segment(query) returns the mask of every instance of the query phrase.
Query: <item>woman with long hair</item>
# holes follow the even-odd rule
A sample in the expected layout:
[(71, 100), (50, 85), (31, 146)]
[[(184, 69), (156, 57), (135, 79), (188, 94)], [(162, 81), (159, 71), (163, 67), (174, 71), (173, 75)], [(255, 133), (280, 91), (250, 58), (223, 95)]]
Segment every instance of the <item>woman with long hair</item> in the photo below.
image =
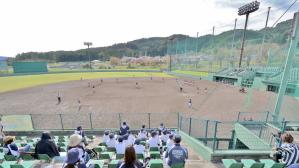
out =
[(131, 145), (127, 147), (126, 146), (125, 152), (124, 161), (120, 161), (117, 166), (117, 168), (142, 168), (142, 163), (137, 160), (135, 150), (133, 146)]

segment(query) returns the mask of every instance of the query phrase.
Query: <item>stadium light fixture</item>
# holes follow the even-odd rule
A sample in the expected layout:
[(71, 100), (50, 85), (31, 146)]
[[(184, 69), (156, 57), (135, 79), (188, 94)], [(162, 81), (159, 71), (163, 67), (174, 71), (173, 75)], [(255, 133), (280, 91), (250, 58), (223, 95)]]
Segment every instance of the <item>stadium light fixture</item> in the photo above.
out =
[(92, 42), (84, 42), (84, 46), (85, 44), (87, 46), (86, 55), (90, 56), (89, 57), (89, 63), (90, 71), (92, 69), (91, 64), (91, 59), (90, 54), (88, 54), (89, 47), (92, 46)]
[(239, 64), (239, 68), (241, 68), (243, 54), (244, 48), (245, 39), (247, 26), (248, 22), (249, 14), (258, 10), (260, 5), (260, 2), (256, 1), (255, 1), (253, 2), (252, 2), (243, 6), (238, 9), (238, 15), (246, 15), (245, 26), (244, 26), (242, 42), (240, 57)]

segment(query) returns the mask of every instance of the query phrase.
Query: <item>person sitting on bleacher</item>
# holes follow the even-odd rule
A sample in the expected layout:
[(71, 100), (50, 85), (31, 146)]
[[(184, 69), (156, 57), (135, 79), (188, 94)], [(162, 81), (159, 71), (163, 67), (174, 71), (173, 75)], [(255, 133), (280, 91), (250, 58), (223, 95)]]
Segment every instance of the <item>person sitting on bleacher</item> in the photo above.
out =
[(80, 163), (84, 164), (88, 162), (90, 158), (89, 154), (86, 152), (84, 147), (82, 146), (84, 146), (83, 142), (83, 138), (79, 135), (78, 134), (74, 134), (70, 136), (68, 146), (68, 151), (75, 148), (76, 149), (78, 149), (79, 153)]
[(129, 145), (133, 145), (135, 141), (135, 137), (130, 130), (129, 132), (128, 130), (128, 135), (127, 144)]
[(43, 132), (41, 136), (41, 140), (36, 144), (35, 151), (35, 156), (38, 156), (38, 154), (46, 154), (50, 157), (52, 158), (56, 156), (60, 156), (60, 154), (56, 145), (51, 139), (50, 133), (48, 132)]
[(143, 164), (137, 160), (135, 150), (133, 146), (128, 146), (125, 150), (125, 152), (124, 161), (120, 161), (117, 166), (117, 168), (142, 168), (143, 166)]
[(14, 142), (15, 137), (11, 136), (6, 136), (3, 138), (4, 144), (3, 150), (6, 155), (12, 155), (16, 157), (19, 157), (21, 153), (25, 153), (30, 151), (31, 146), (28, 144), (27, 144), (23, 147), (18, 147)]
[(172, 148), (174, 144), (173, 137), (175, 135), (171, 134), (170, 133), (169, 138), (167, 141), (166, 146), (167, 144), (167, 149), (171, 149)]
[(146, 140), (147, 138), (147, 132), (145, 128), (145, 125), (142, 125), (142, 128), (139, 133), (138, 136), (139, 139)]
[(125, 144), (125, 148), (126, 147), (130, 145), (128, 141), (128, 136), (130, 135), (126, 134), (124, 135), (123, 136), (123, 143)]
[(66, 162), (63, 167), (66, 168), (85, 168), (87, 167), (85, 163), (86, 162), (82, 162), (80, 156), (80, 152), (78, 148), (74, 148), (70, 149), (67, 153), (67, 155)]
[(116, 141), (115, 137), (113, 133), (110, 133), (109, 135), (109, 139), (106, 143), (107, 147), (110, 148), (115, 148), (116, 146)]
[(159, 131), (160, 133), (164, 131), (166, 128), (162, 122), (159, 127)]
[(158, 134), (157, 136), (157, 131), (152, 131), (151, 134), (151, 138), (146, 142), (148, 143), (150, 148), (153, 147), (159, 147), (160, 143), (160, 140)]
[(128, 133), (129, 129), (130, 129), (126, 122), (123, 122), (122, 126), (120, 128), (120, 135), (122, 136)]
[(86, 140), (85, 133), (82, 128), (82, 126), (78, 126), (74, 132), (74, 134), (77, 134), (81, 136), (83, 140), (85, 146), (86, 145), (88, 144)]
[(167, 130), (163, 130), (162, 133), (161, 137), (160, 135), (160, 140), (165, 143), (167, 143), (167, 141), (169, 138), (168, 133), (167, 135), (168, 131)]
[(136, 138), (134, 147), (136, 154), (144, 154), (145, 150), (145, 146), (139, 143), (142, 141), (139, 139), (137, 139)]
[(170, 166), (170, 167), (177, 164), (185, 164), (186, 159), (188, 158), (188, 154), (187, 149), (183, 148), (180, 144), (181, 140), (181, 136), (179, 135), (175, 135), (174, 137), (174, 141), (175, 145), (170, 149), (166, 152), (165, 156), (168, 166)]
[(107, 144), (106, 144), (109, 139), (109, 135), (110, 131), (109, 130), (105, 130), (104, 132), (103, 139), (103, 144), (104, 142), (107, 146)]
[(293, 143), (293, 138), (291, 134), (287, 133), (284, 133), (282, 137), (282, 144), (280, 148), (277, 148), (277, 149), (281, 154), (281, 161), (288, 167), (297, 165), (299, 162), (299, 149), (298, 145), (297, 145)]
[(118, 143), (116, 145), (116, 153), (119, 154), (124, 154), (125, 153), (125, 149), (126, 147), (124, 141), (123, 143), (123, 138), (124, 137), (120, 136), (118, 138)]

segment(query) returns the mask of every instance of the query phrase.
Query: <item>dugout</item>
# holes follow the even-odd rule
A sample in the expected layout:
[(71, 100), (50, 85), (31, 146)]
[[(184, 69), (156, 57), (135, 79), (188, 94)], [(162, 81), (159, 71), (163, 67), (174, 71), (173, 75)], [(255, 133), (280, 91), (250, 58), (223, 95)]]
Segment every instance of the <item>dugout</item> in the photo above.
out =
[(41, 73), (48, 72), (47, 63), (48, 62), (13, 62), (12, 64), (14, 72), (15, 73)]

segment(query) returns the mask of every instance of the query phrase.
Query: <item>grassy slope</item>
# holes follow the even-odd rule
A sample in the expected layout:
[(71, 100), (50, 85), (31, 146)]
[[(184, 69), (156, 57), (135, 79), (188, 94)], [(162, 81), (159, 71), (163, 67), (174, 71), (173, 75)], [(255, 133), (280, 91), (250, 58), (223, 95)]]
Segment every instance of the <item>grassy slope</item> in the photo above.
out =
[(159, 73), (137, 72), (88, 72), (86, 73), (72, 73), (54, 74), (32, 75), (20, 76), (0, 77), (0, 92), (4, 92), (11, 91), (19, 89), (31, 87), (40, 85), (47, 84), (62, 82), (67, 81), (80, 80), (81, 76), (84, 79), (105, 78), (110, 78), (131, 77), (151, 77), (149, 76), (158, 77), (171, 77), (171, 76), (164, 73)]

